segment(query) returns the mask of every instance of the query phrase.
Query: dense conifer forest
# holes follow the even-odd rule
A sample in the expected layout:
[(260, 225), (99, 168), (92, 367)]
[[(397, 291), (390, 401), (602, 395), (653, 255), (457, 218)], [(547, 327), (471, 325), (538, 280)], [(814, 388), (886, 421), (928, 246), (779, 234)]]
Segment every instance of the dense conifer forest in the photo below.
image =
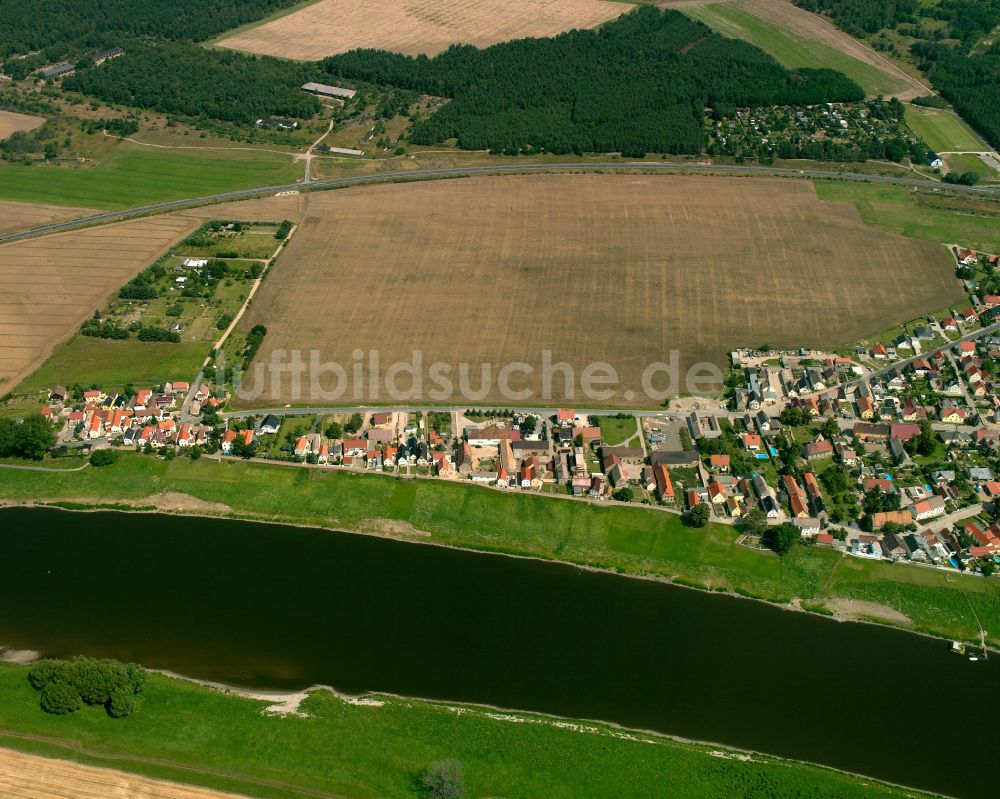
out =
[(275, 115), (308, 118), (320, 110), (319, 100), (298, 88), (311, 78), (316, 70), (308, 65), (266, 57), (249, 56), (233, 51), (209, 49), (186, 43), (166, 42), (151, 43), (135, 41), (126, 55), (97, 67), (82, 68), (62, 82), (66, 89), (97, 97), (106, 102), (140, 107), (164, 113), (250, 124), (262, 116)]
[(720, 36), (678, 12), (644, 6), (597, 30), (576, 30), (553, 38), (523, 39), (482, 49), (457, 45), (433, 58), (404, 56), (378, 50), (357, 50), (324, 60), (323, 67), (329, 76), (404, 88), (450, 98), (450, 102), (428, 118), (416, 121), (411, 138), (416, 144), (432, 144), (454, 138), (462, 148), (512, 153), (544, 149), (551, 152), (698, 153), (704, 149), (704, 109), (861, 100), (864, 91), (842, 74), (828, 70), (787, 70), (754, 45)]
[(98, 49), (122, 44), (122, 38), (149, 37), (162, 39), (200, 41), (240, 25), (260, 19), (277, 10), (294, 4), (297, 0), (75, 0), (61, 3), (49, 0), (0, 0), (0, 59), (41, 50), (48, 60), (62, 59), (90, 49)]

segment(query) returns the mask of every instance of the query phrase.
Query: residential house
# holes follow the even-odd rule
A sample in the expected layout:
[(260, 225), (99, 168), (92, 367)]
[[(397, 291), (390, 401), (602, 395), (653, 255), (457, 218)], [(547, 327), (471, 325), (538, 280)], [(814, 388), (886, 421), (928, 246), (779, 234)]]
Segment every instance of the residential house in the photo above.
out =
[(667, 468), (662, 465), (657, 465), (653, 467), (654, 478), (656, 485), (656, 492), (661, 501), (672, 504), (675, 500), (675, 493)]

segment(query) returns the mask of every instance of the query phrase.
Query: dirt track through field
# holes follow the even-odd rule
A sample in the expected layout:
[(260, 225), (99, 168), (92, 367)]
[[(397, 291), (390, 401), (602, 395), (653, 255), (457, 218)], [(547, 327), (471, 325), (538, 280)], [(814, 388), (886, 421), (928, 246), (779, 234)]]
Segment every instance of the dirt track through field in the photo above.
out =
[[(540, 379), (544, 351), (571, 365), (577, 377), (589, 362), (608, 362), (619, 372), (619, 390), (603, 405), (655, 405), (640, 390), (643, 369), (677, 351), (682, 371), (701, 360), (723, 365), (728, 351), (739, 346), (842, 346), (962, 297), (945, 248), (867, 228), (852, 204), (820, 202), (811, 183), (764, 179), (679, 176), (549, 175), (494, 177), (366, 188), (312, 196), (298, 233), (259, 292), (241, 327), (262, 323), (269, 329), (256, 363), (267, 363), (274, 351), (296, 349), (352, 370), (355, 350), (378, 349), (382, 371), (420, 350), (425, 372), (434, 361), (451, 365), (453, 379), (463, 363), (471, 365), (470, 388), (479, 387), (481, 366), (488, 363), (495, 386), (481, 402), (506, 402), (495, 381), (501, 366), (515, 361), (535, 365), (532, 375), (516, 374), (511, 385), (532, 390), (531, 401), (584, 403), (564, 393), (560, 377), (546, 396)], [(251, 406), (314, 402), (306, 377), (297, 397), (287, 373), (273, 395), (268, 388)], [(471, 405), (463, 396), (437, 397), (426, 394), (434, 385), (425, 379), (423, 400)], [(361, 397), (345, 396), (342, 400), (393, 401), (366, 388)]]
[(54, 222), (73, 219), (83, 217), (97, 212), (90, 209), (31, 203), (7, 201), (0, 201), (0, 234), (4, 234), (24, 230)]
[(196, 226), (196, 218), (183, 214), (150, 218), (58, 234), (0, 245), (0, 355), (0, 395), (10, 390), (21, 380), (42, 364), (57, 344), (69, 338), (94, 311), (103, 307), (110, 295)]
[(484, 46), (503, 41), (531, 36), (549, 36), (574, 28), (590, 28), (614, 18), (631, 9), (630, 5), (609, 0), (404, 0), (400, 2), (360, 3), (355, 0), (320, 0), (314, 4), (265, 24), (250, 28), (218, 42), (219, 46), (292, 59), (315, 60), (356, 48), (377, 48), (413, 55), (424, 53), (433, 55), (456, 43)]
[(923, 95), (932, 94), (932, 90), (875, 51), (839, 29), (828, 19), (800, 8), (787, 0), (669, 0), (657, 4), (666, 8), (682, 8), (686, 6), (719, 3), (729, 4), (784, 29), (794, 36), (816, 40), (858, 60), (875, 67), (887, 75), (900, 89), (895, 93), (900, 99), (907, 100)]
[(0, 748), (0, 799), (241, 799), (235, 794), (130, 774), (112, 769), (83, 765), (67, 761), (42, 757)]

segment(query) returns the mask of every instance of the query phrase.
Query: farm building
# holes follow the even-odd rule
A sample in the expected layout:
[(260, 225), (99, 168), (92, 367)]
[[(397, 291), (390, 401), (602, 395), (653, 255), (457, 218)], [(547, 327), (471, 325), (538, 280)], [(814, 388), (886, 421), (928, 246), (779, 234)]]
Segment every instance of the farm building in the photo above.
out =
[(74, 73), (76, 68), (75, 65), (68, 63), (62, 63), (42, 70), (41, 75), (45, 78), (65, 77)]
[(350, 99), (354, 97), (356, 93), (354, 90), (313, 82), (309, 82), (300, 87), (306, 91), (315, 94), (346, 99)]
[(91, 55), (91, 59), (95, 65), (100, 65), (106, 61), (116, 58), (124, 54), (125, 51), (120, 47), (114, 47), (96, 52)]

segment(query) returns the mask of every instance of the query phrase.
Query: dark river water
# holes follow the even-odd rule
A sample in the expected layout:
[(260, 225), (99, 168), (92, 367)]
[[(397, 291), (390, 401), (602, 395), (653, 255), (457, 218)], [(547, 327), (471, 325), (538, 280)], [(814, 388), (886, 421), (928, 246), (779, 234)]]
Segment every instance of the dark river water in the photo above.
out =
[(1000, 658), (975, 663), (948, 653), (946, 643), (871, 625), (841, 623), (748, 601), (549, 564), (293, 527), (169, 516), (9, 509), (0, 511), (0, 644), (56, 656), (79, 654), (110, 656), (209, 680), (256, 687), (295, 688), (324, 683), (347, 693), (378, 691), (596, 719), (815, 762), (964, 798), (1000, 796), (989, 765), (1000, 744)]

